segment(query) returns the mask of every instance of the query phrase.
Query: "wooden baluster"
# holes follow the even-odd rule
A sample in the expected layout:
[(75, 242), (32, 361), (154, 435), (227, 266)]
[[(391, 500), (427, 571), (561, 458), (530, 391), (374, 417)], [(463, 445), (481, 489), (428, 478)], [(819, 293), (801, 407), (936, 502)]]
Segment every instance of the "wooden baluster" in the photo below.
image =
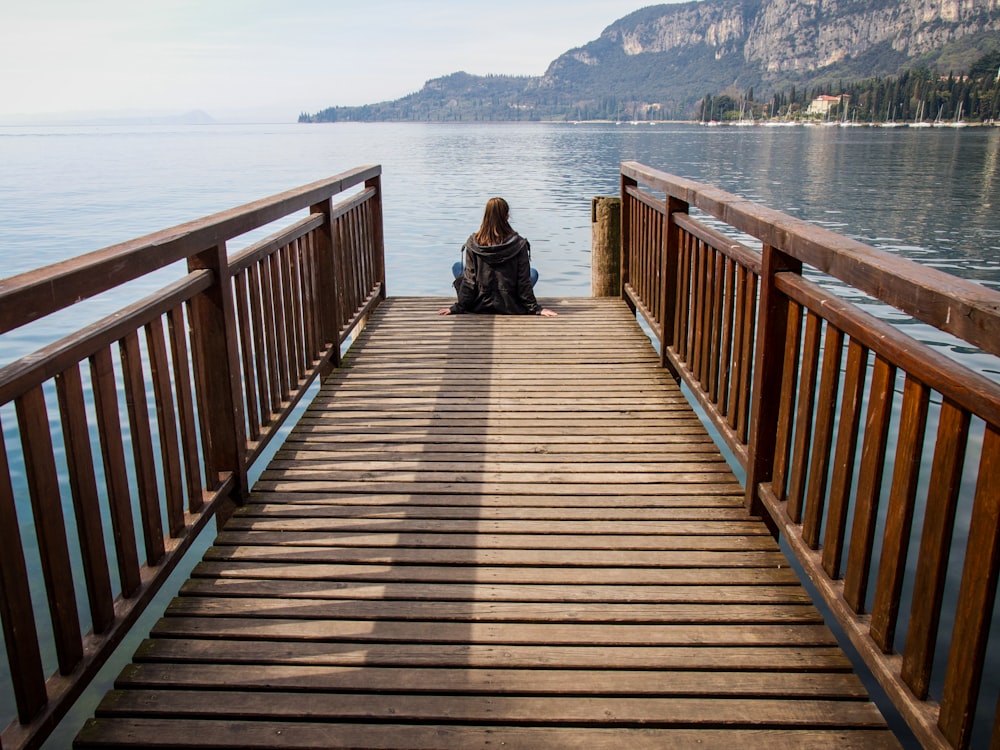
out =
[(259, 409), (260, 426), (265, 427), (271, 423), (273, 410), (271, 404), (272, 390), (270, 386), (269, 372), (274, 372), (268, 353), (265, 340), (265, 323), (267, 312), (264, 306), (261, 285), (259, 268), (257, 264), (252, 264), (248, 270), (249, 312), (252, 324), (253, 352)]
[(791, 449), (792, 435), (795, 426), (793, 420), (795, 407), (801, 340), (802, 316), (802, 307), (795, 303), (789, 302), (788, 323), (778, 417), (774, 469), (771, 484), (775, 497), (781, 502), (787, 500), (787, 480)]
[(678, 283), (676, 320), (674, 341), (675, 353), (682, 362), (689, 363), (691, 347), (691, 328), (690, 323), (693, 258), (694, 254), (693, 247), (695, 240), (690, 234), (684, 233), (680, 250), (678, 264)]
[(97, 635), (106, 632), (115, 619), (114, 606), (107, 556), (105, 551), (100, 502), (94, 467), (81, 375), (78, 365), (73, 365), (55, 379), (62, 423), (68, 473), (77, 527), (77, 532), (93, 630)]
[(180, 535), (185, 526), (184, 509), (184, 490), (178, 441), (176, 412), (174, 406), (166, 345), (162, 322), (159, 318), (146, 325), (147, 348), (150, 364), (160, 444), (161, 464), (169, 532), (170, 536), (175, 538)]
[(755, 354), (756, 316), (758, 288), (756, 274), (747, 271), (744, 281), (743, 309), (741, 315), (743, 322), (743, 330), (741, 340), (740, 358), (738, 362), (739, 372), (739, 387), (735, 404), (737, 418), (734, 427), (737, 435), (742, 443), (749, 445), (750, 414), (751, 408), (752, 384), (751, 380)]
[(691, 292), (691, 316), (692, 320), (691, 339), (691, 354), (689, 365), (694, 380), (700, 381), (703, 368), (704, 352), (705, 310), (705, 297), (707, 280), (705, 271), (707, 250), (703, 241), (697, 239), (694, 244), (693, 267), (693, 276)]
[(279, 249), (275, 256), (280, 277), (281, 287), (281, 305), (284, 324), (284, 335), (286, 358), (286, 366), (289, 392), (285, 399), (297, 392), (302, 375), (294, 307), (295, 303), (291, 264), (291, 249), (288, 245)]
[(316, 268), (315, 232), (311, 232), (301, 240), (301, 276), (303, 307), (304, 314), (307, 367), (311, 370), (316, 364), (323, 348), (318, 331), (316, 312), (319, 298), (316, 286), (317, 279)]
[(995, 603), (1000, 562), (1000, 449), (1000, 428), (988, 424), (985, 432), (965, 554), (964, 566), (941, 703), (939, 726), (944, 734), (955, 747), (965, 748), (969, 744), (987, 649), (992, 611)]
[(173, 366), (175, 391), (177, 399), (182, 448), (184, 457), (185, 480), (188, 494), (188, 509), (192, 512), (199, 512), (204, 502), (204, 495), (200, 477), (200, 463), (198, 451), (197, 426), (194, 410), (194, 399), (190, 376), (190, 364), (188, 355), (187, 338), (183, 306), (178, 306), (167, 313), (168, 331)]
[(908, 374), (905, 381), (899, 430), (897, 436), (893, 475), (887, 509), (885, 526), (870, 628), (870, 636), (884, 653), (892, 653), (909, 545), (912, 532), (912, 523), (926, 427), (929, 398), (928, 388)]
[(301, 305), (302, 301), (301, 290), (299, 282), (299, 244), (297, 240), (284, 247), (282, 251), (285, 295), (291, 358), (294, 366), (295, 380), (295, 392), (299, 390), (299, 385), (305, 376), (306, 364)]
[(920, 700), (927, 698), (945, 583), (956, 509), (966, 448), (968, 440), (969, 413), (945, 399), (941, 409), (916, 572), (913, 589), (921, 594), (913, 598), (901, 673), (902, 678)]
[(24, 553), (16, 511), (15, 497), (10, 480), (10, 471), (2, 429), (0, 429), (0, 624), (2, 624), (12, 687), (19, 721), (27, 724), (47, 703), (47, 694)]
[(246, 413), (249, 439), (255, 441), (259, 439), (261, 434), (261, 424), (258, 420), (259, 409), (257, 400), (255, 370), (257, 369), (253, 354), (253, 335), (251, 331), (250, 314), (248, 303), (249, 293), (246, 270), (234, 276), (233, 297), (236, 309), (236, 318), (239, 331), (239, 348), (241, 356)]
[(279, 255), (276, 251), (268, 257), (266, 262), (268, 266), (267, 274), (271, 301), (271, 308), (274, 318), (272, 334), (275, 346), (276, 356), (275, 364), (278, 375), (279, 389), (279, 403), (283, 404), (288, 401), (293, 382), (290, 372), (290, 351), (286, 333), (287, 329), (285, 318), (284, 297), (282, 286), (281, 264)]
[(876, 357), (875, 361), (864, 435), (851, 541), (844, 587), (844, 598), (856, 613), (863, 613), (867, 594), (880, 493), (882, 484), (896, 375), (896, 368), (880, 357)]
[(722, 338), (723, 316), (723, 303), (725, 283), (725, 255), (717, 251), (714, 256), (712, 303), (711, 312), (712, 325), (711, 330), (711, 338), (709, 342), (710, 360), (707, 391), (709, 399), (712, 403), (717, 403), (719, 394), (720, 363), (722, 358), (720, 349)]
[(66, 675), (72, 672), (83, 657), (81, 635), (59, 487), (44, 393), (39, 385), (14, 400), (21, 437), (29, 495), (31, 503), (60, 673)]
[(106, 348), (102, 348), (90, 358), (91, 380), (94, 393), (95, 409), (102, 450), (102, 457), (119, 573), (123, 597), (129, 598), (139, 589), (141, 582), (127, 469), (126, 465), (117, 389), (111, 352)]
[(720, 374), (717, 398), (718, 409), (720, 416), (727, 416), (729, 412), (729, 385), (731, 380), (734, 357), (733, 350), (736, 285), (736, 261), (726, 258), (724, 262), (725, 268), (725, 276), (720, 358)]
[(805, 498), (808, 465), (812, 441), (816, 390), (819, 368), (819, 354), (821, 346), (822, 332), (821, 319), (811, 311), (807, 311), (804, 342), (802, 348), (801, 372), (798, 387), (792, 465), (789, 483), (787, 512), (793, 523), (800, 523), (802, 519), (802, 510)]
[(846, 526), (857, 448), (861, 409), (863, 400), (868, 353), (867, 349), (851, 339), (848, 346), (847, 362), (833, 466), (833, 470), (822, 556), (822, 563), (827, 575), (834, 579), (839, 578), (844, 548)]
[(667, 349), (677, 345), (678, 304), (681, 300), (680, 293), (682, 269), (681, 260), (682, 254), (681, 250), (685, 235), (676, 223), (675, 214), (688, 214), (689, 204), (667, 195), (662, 268), (661, 298), (660, 361), (661, 366), (670, 369), (675, 379), (679, 378), (679, 373), (673, 371), (673, 366), (668, 364)]
[(279, 314), (275, 305), (271, 275), (270, 257), (261, 260), (258, 264), (262, 299), (263, 321), (263, 333), (268, 367), (270, 402), (270, 410), (272, 415), (278, 414), (281, 410), (283, 386), (282, 387), (281, 363), (279, 358), (280, 332), (281, 327), (276, 319)]
[(825, 502), (828, 479), (834, 421), (840, 379), (843, 336), (842, 332), (832, 326), (827, 325), (819, 393), (816, 408), (816, 425), (809, 471), (809, 482), (806, 499), (805, 516), (803, 524), (803, 537), (811, 549), (818, 547)]
[(737, 265), (736, 293), (734, 305), (734, 332), (733, 351), (734, 363), (731, 375), (730, 388), (728, 399), (729, 406), (728, 419), (729, 426), (735, 430), (739, 422), (739, 416), (740, 393), (745, 389), (741, 379), (745, 371), (743, 365), (748, 345), (746, 341), (749, 335), (747, 331), (748, 323), (746, 319), (746, 311), (747, 307), (745, 297), (747, 292), (749, 272), (741, 265)]
[(138, 492), (141, 519), (148, 565), (157, 566), (165, 553), (156, 470), (146, 395), (146, 388), (138, 339), (136, 333), (129, 333), (120, 343), (120, 347), (127, 408), (129, 417), (130, 433)]

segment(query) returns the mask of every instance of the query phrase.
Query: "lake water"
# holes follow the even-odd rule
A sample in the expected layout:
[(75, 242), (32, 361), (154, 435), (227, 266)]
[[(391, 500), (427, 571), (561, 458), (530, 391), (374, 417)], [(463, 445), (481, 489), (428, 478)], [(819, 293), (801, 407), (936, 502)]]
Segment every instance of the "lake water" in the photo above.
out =
[[(236, 126), (0, 128), (0, 277), (88, 252), (370, 163), (382, 164), (388, 293), (392, 295), (451, 295), (449, 268), (466, 236), (477, 227), (486, 198), (500, 194), (511, 202), (513, 226), (532, 241), (534, 263), (540, 271), (539, 296), (580, 296), (590, 292), (590, 200), (595, 195), (618, 194), (618, 163), (629, 159), (733, 192), (888, 251), (1000, 289), (1000, 128), (930, 129), (707, 127), (667, 124), (330, 124)], [(81, 316), (95, 318), (122, 306), (122, 294), (90, 301), (82, 309), (15, 331), (0, 339), (0, 366), (81, 325)], [(914, 325), (908, 331), (999, 381), (996, 359), (953, 343), (926, 326)], [(129, 288), (138, 297), (177, 275), (168, 270)], [(0, 726), (13, 713), (0, 666)], [(12, 416), (2, 409), (0, 419), (9, 427)], [(903, 322), (883, 307), (879, 314)]]

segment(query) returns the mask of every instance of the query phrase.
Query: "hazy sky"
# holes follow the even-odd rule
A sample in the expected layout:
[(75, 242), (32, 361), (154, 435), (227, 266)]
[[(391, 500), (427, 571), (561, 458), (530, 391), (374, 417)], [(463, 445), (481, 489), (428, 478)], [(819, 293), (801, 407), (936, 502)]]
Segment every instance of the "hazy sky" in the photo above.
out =
[(258, 118), (293, 121), (301, 111), (313, 112), (334, 104), (353, 105), (397, 98), (420, 89), (426, 80), (455, 72), (540, 75), (557, 55), (594, 39), (615, 20), (651, 3), (640, 0), (508, 0), (489, 4), (465, 0), (0, 0), (0, 121), (15, 115), (73, 112), (81, 113), (134, 111), (176, 113), (200, 109), (219, 119)]

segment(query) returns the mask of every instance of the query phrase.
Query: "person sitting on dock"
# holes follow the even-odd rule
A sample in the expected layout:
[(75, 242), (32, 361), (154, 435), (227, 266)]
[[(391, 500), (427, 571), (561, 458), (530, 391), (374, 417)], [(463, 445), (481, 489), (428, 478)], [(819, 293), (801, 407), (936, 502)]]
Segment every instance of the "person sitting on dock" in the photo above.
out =
[(438, 311), (440, 315), (469, 313), (518, 314), (531, 314), (549, 317), (559, 314), (539, 305), (532, 290), (538, 278), (538, 272), (530, 266), (530, 243), (512, 229), (509, 222), (509, 204), (502, 197), (493, 197), (487, 202), (482, 223), (478, 231), (469, 237), (462, 247), (466, 263), (456, 262), (453, 267), (454, 283), (458, 298), (456, 303)]

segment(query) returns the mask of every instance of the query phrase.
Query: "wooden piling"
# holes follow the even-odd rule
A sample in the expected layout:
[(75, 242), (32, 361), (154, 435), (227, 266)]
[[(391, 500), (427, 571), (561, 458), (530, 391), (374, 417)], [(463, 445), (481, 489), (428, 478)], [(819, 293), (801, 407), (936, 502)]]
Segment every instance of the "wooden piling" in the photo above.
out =
[(620, 197), (599, 196), (592, 198), (592, 297), (617, 297), (621, 295), (621, 201)]

